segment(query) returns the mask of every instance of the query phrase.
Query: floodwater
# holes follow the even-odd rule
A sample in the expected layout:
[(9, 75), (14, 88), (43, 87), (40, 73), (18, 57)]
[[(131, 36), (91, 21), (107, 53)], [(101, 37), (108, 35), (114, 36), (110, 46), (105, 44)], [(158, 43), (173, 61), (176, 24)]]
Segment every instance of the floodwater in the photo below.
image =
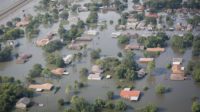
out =
[[(132, 102), (122, 99), (124, 101), (131, 107), (126, 111), (131, 112), (135, 109), (141, 108), (149, 104), (154, 104), (159, 107), (161, 112), (190, 112), (191, 110), (192, 100), (193, 96), (200, 97), (200, 86), (194, 83), (191, 77), (189, 80), (181, 81), (173, 81), (169, 80), (170, 70), (166, 69), (166, 65), (170, 63), (174, 57), (181, 57), (185, 60), (183, 64), (186, 68), (188, 62), (191, 58), (191, 49), (189, 49), (183, 54), (177, 53), (170, 48), (172, 47), (167, 47), (165, 52), (156, 58), (156, 67), (153, 73), (153, 75), (149, 76), (148, 75), (143, 79), (136, 81), (134, 85), (136, 89), (141, 90), (143, 94), (138, 102)], [(29, 109), (30, 112), (53, 112), (62, 111), (65, 107), (58, 107), (57, 100), (61, 98), (67, 98), (65, 91), (67, 85), (73, 85), (75, 80), (81, 80), (79, 73), (80, 69), (84, 67), (90, 69), (92, 65), (89, 58), (90, 50), (88, 50), (88, 56), (83, 58), (80, 62), (74, 62), (75, 66), (68, 66), (67, 69), (69, 71), (70, 75), (61, 78), (47, 79), (37, 79), (41, 82), (52, 82), (55, 86), (59, 86), (62, 88), (55, 94), (52, 92), (44, 93), (40, 94), (36, 94), (32, 101), (44, 104), (44, 107), (40, 107), (34, 106)], [(12, 76), (23, 81), (24, 83), (29, 70), (31, 69), (34, 64), (39, 63), (45, 66), (46, 64), (45, 59), (45, 55), (42, 49), (36, 46), (32, 43), (37, 39), (30, 40), (26, 38), (23, 38), (18, 40), (21, 44), (20, 47), (15, 49), (15, 52), (27, 53), (31, 53), (33, 56), (27, 63), (23, 64), (15, 64), (15, 60), (8, 62), (0, 63), (0, 74), (3, 76)], [(107, 29), (100, 31), (98, 35), (94, 37), (92, 42), (89, 43), (88, 47), (91, 49), (95, 49), (99, 48), (102, 50), (101, 55), (112, 56), (117, 56), (117, 53), (122, 51), (120, 47), (117, 44), (117, 40), (111, 37), (111, 32), (115, 32), (115, 26), (120, 16), (117, 12), (109, 12), (107, 13), (99, 13), (99, 20), (107, 20)], [(119, 94), (120, 90), (116, 89), (116, 84), (114, 80), (110, 79), (104, 79), (101, 81), (86, 81), (88, 86), (82, 89), (78, 95), (83, 97), (87, 100), (91, 102), (98, 98), (106, 99), (106, 95), (107, 91), (114, 91), (116, 99), (120, 99)], [(163, 96), (159, 96), (155, 94), (155, 85), (162, 84), (172, 90), (168, 93), (164, 94)], [(42, 38), (50, 32), (58, 28), (59, 23), (49, 28), (40, 27), (41, 31), (38, 38)], [(70, 14), (70, 17), (78, 17), (84, 21), (89, 13), (87, 12), (82, 12), (81, 14), (75, 15)], [(79, 51), (72, 51), (64, 48), (59, 52), (63, 55), (76, 53)], [(136, 55), (135, 60), (139, 59), (139, 57), (143, 57), (143, 53), (139, 51), (134, 52)], [(129, 32), (141, 34), (148, 33), (152, 33), (147, 31), (127, 31)], [(148, 91), (143, 91), (144, 85), (149, 87)], [(114, 21), (113, 25), (108, 24), (110, 20)], [(64, 27), (69, 28), (69, 24)], [(168, 34), (173, 35), (173, 33), (168, 32)], [(134, 40), (131, 42), (136, 43), (136, 41)], [(129, 10), (131, 10), (129, 5)]]

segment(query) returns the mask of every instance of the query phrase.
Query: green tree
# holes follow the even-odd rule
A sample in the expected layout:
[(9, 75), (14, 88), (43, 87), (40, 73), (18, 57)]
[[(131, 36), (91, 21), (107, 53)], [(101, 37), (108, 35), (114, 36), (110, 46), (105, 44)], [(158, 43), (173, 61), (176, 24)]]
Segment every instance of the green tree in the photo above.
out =
[(92, 59), (96, 59), (100, 58), (100, 53), (101, 51), (97, 49), (98, 50), (95, 50), (91, 51), (90, 55)]
[(200, 103), (196, 101), (195, 100), (192, 104), (192, 112), (200, 112)]
[(121, 44), (125, 44), (129, 43), (129, 39), (130, 41), (129, 37), (128, 37), (124, 35), (121, 35), (117, 37), (118, 39), (118, 43)]
[(112, 91), (108, 91), (107, 94), (107, 98), (110, 100), (112, 100), (114, 95), (114, 92)]
[(149, 62), (147, 66), (147, 70), (148, 74), (152, 74), (150, 73), (154, 70), (155, 66), (156, 68), (155, 61), (152, 61), (150, 62)]
[(31, 70), (29, 71), (28, 76), (34, 78), (32, 77), (37, 77), (41, 75), (43, 69), (41, 64), (35, 64)]
[(61, 12), (63, 13), (60, 14), (60, 18), (65, 19), (63, 20), (67, 20), (69, 15), (68, 11), (65, 10)]
[(150, 105), (152, 104), (148, 105), (145, 107), (139, 110), (139, 112), (157, 112), (158, 110), (158, 108), (154, 105)]
[(4, 47), (6, 48), (0, 49), (0, 62), (2, 62), (7, 61), (11, 59), (12, 52), (12, 48), (8, 47)]
[(159, 94), (164, 94), (166, 92), (166, 88), (162, 85), (157, 85), (156, 88), (156, 93)]
[(52, 41), (43, 47), (43, 50), (44, 48), (45, 52), (50, 53), (54, 52), (54, 51), (62, 49), (63, 45), (61, 42), (62, 41), (57, 40), (53, 40), (55, 41)]
[(115, 108), (116, 110), (121, 111), (125, 111), (127, 108), (127, 106), (123, 101), (119, 100), (117, 102), (116, 100)]

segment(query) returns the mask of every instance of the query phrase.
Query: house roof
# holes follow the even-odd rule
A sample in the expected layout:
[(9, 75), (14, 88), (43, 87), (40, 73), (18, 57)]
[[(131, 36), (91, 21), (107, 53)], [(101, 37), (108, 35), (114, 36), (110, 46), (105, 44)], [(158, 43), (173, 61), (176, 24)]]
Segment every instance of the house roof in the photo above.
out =
[(16, 23), (16, 27), (25, 26), (29, 24), (30, 22), (29, 21), (29, 17), (24, 17), (22, 20)]
[(139, 96), (141, 92), (137, 90), (133, 90), (129, 91), (125, 90), (121, 90), (120, 92), (120, 96), (123, 97), (129, 98), (132, 97), (139, 97)]
[(50, 71), (52, 72), (52, 73), (56, 75), (64, 75), (62, 74), (66, 71), (65, 70), (64, 68), (57, 68)]
[(158, 18), (158, 14), (154, 13), (150, 13), (145, 15), (147, 17)]
[(43, 46), (47, 45), (50, 41), (49, 38), (42, 38), (44, 39), (40, 39), (36, 41), (36, 45), (39, 46)]
[(149, 62), (154, 60), (154, 58), (140, 58), (139, 61), (142, 62)]
[(138, 45), (132, 45), (128, 44), (130, 45), (126, 45), (124, 49), (126, 50), (130, 50), (128, 49), (132, 50), (136, 49), (140, 49), (140, 46)]
[(33, 84), (29, 85), (29, 88), (32, 89), (38, 89), (51, 90), (51, 89), (53, 86), (54, 85), (50, 83), (46, 83), (44, 84)]
[(147, 48), (146, 51), (149, 52), (164, 52), (165, 50), (165, 48), (161, 48), (157, 47), (158, 48)]
[(175, 74), (184, 74), (184, 70), (181, 69), (181, 65), (175, 64), (173, 64), (172, 69), (172, 73)]
[(26, 97), (24, 97), (20, 99), (17, 101), (17, 104), (22, 103), (26, 105), (28, 105), (30, 103), (30, 99)]
[(92, 68), (91, 72), (92, 71), (94, 73), (102, 73), (103, 71), (99, 65), (93, 65)]

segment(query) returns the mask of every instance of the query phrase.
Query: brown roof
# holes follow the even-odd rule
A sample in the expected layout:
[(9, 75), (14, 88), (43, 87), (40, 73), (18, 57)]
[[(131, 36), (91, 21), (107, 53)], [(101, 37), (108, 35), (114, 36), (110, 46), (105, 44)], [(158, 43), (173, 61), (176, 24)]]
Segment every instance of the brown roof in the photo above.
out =
[(39, 89), (48, 90), (52, 90), (50, 89), (54, 86), (53, 85), (49, 83), (44, 83), (46, 84), (33, 84), (29, 85), (29, 87), (27, 88), (34, 89)]
[(146, 63), (150, 62), (154, 60), (154, 58), (141, 58), (140, 57), (139, 62), (143, 62)]
[(147, 17), (158, 18), (158, 15), (155, 13), (151, 13), (144, 15)]
[(158, 48), (147, 48), (146, 51), (149, 52), (164, 52), (165, 50), (165, 48), (161, 48), (157, 47)]
[(102, 73), (103, 71), (100, 66), (96, 65), (93, 65), (92, 68), (92, 72), (95, 73)]
[(41, 47), (46, 45), (51, 41), (47, 38), (42, 38), (44, 39), (40, 39), (36, 41), (36, 45), (38, 46), (42, 46)]
[(52, 72), (52, 73), (56, 75), (64, 75), (62, 74), (66, 71), (65, 70), (64, 68), (57, 68), (50, 71)]
[(172, 73), (175, 74), (184, 74), (184, 70), (181, 70), (181, 65), (173, 64), (172, 69)]
[(21, 27), (27, 26), (30, 22), (29, 23), (29, 18), (28, 17), (24, 17), (21, 21), (16, 23), (16, 27), (20, 27), (23, 26)]
[(137, 90), (128, 91), (126, 90), (121, 90), (120, 92), (120, 96), (127, 99), (131, 99), (131, 97), (139, 97), (141, 92)]
[(138, 45), (126, 45), (124, 49), (127, 50), (141, 49), (140, 48), (140, 46)]

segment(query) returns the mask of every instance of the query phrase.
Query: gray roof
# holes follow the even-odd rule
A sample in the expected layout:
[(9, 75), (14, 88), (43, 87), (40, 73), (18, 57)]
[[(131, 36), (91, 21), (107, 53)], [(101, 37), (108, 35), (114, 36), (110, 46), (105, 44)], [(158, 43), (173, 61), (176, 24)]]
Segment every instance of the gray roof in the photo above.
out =
[(22, 104), (28, 105), (30, 103), (30, 99), (26, 97), (21, 98), (20, 100), (18, 100), (17, 104), (20, 103), (24, 103)]

